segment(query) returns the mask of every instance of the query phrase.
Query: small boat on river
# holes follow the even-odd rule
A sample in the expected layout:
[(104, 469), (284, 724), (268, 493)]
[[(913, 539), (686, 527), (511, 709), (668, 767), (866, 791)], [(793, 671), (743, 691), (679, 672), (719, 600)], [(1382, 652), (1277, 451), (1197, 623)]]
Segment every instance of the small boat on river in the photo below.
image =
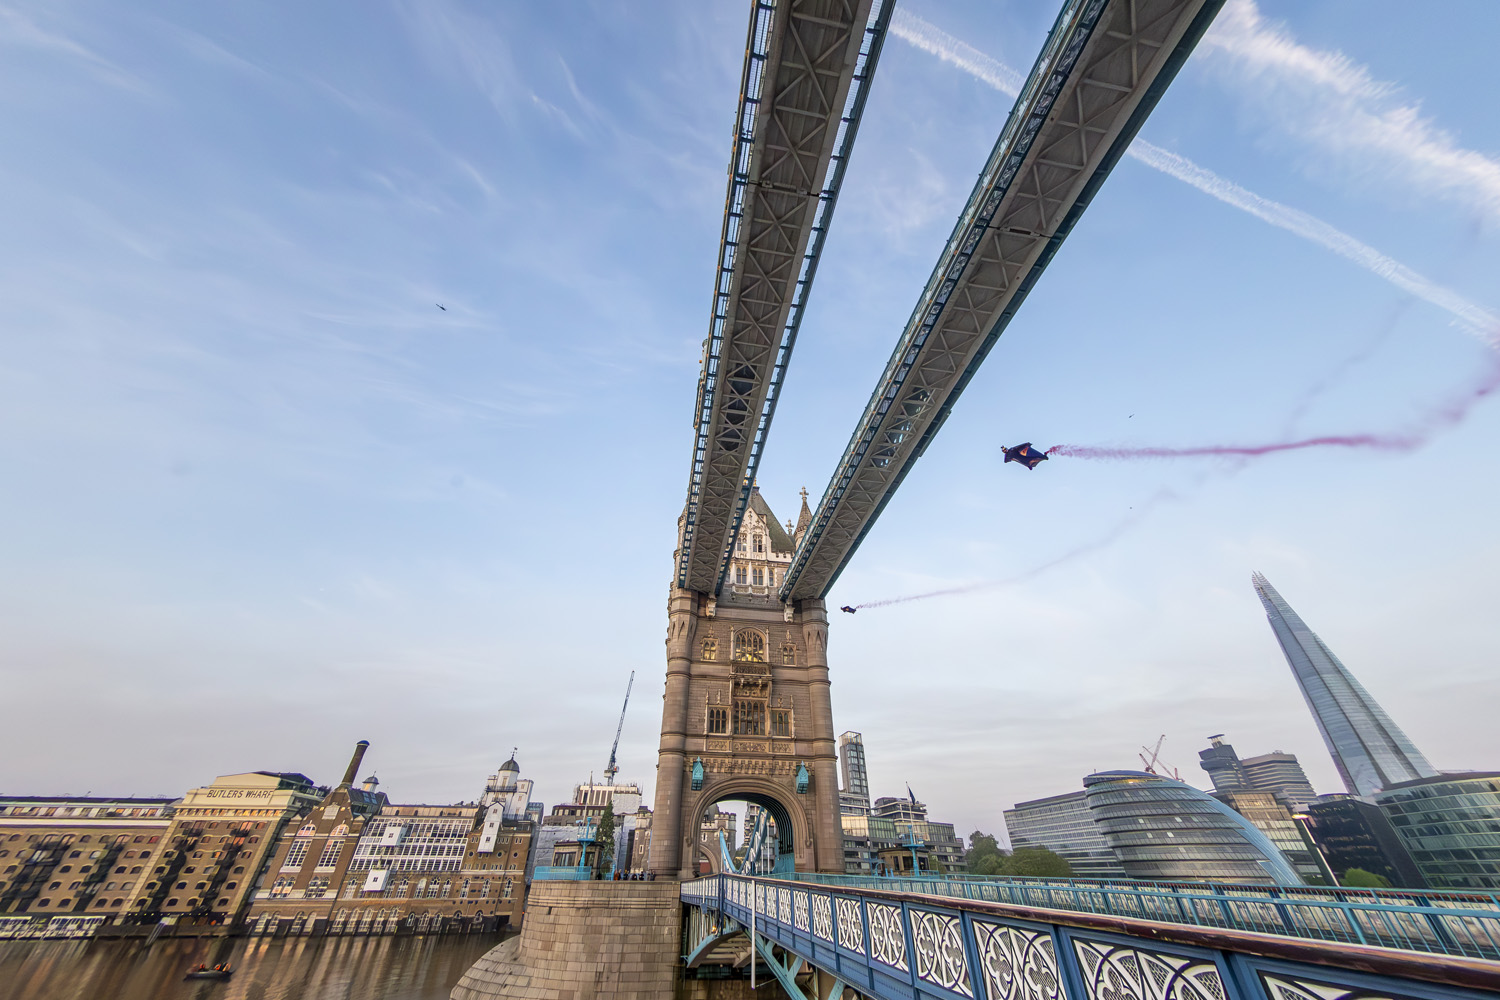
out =
[(201, 965), (191, 970), (184, 976), (184, 980), (226, 980), (233, 974), (233, 970), (227, 966), (217, 966), (210, 968)]

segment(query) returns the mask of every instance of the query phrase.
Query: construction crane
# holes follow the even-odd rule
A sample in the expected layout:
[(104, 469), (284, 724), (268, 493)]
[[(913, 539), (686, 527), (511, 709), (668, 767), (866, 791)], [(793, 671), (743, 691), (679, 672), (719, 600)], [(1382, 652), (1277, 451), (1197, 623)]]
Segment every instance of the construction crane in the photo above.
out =
[(632, 670), (628, 684), (620, 719), (608, 763), (604, 772), (607, 785), (613, 785), (615, 777), (619, 769), (617, 762), (617, 752), (631, 690), (633, 687), (634, 671)]
[(1159, 753), (1165, 738), (1165, 734), (1161, 734), (1153, 748), (1141, 747), (1143, 753), (1137, 754), (1143, 763), (1146, 773), (1171, 777), (1175, 780), (1181, 780), (1178, 771), (1160, 760)]

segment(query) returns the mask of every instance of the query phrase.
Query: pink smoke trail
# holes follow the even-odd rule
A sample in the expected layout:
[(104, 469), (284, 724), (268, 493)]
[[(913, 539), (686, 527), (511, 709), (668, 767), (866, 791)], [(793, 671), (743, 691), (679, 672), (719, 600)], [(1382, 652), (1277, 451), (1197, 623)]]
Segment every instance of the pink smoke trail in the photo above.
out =
[[(1278, 452), (1321, 447), (1335, 447), (1410, 452), (1421, 448), (1439, 432), (1462, 423), (1477, 405), (1500, 389), (1500, 359), (1492, 359), (1489, 371), (1472, 386), (1423, 415), (1412, 430), (1399, 434), (1330, 435), (1255, 446), (1204, 446), (1192, 448), (1116, 448), (1061, 445), (1048, 449), (1048, 454), (1095, 459), (1177, 458), (1196, 457), (1238, 457), (1244, 461), (1232, 464), (1237, 471), (1251, 459)], [(961, 595), (1020, 584), (1086, 554), (1108, 547), (1142, 520), (1156, 505), (1180, 498), (1176, 492), (1163, 489), (1149, 498), (1140, 508), (1091, 541), (1078, 545), (1054, 558), (1010, 578), (986, 581), (853, 605), (858, 610), (877, 608), (940, 597)]]
[(1116, 447), (1062, 444), (1046, 449), (1048, 455), (1088, 459), (1125, 460), (1158, 458), (1235, 457), (1254, 458), (1276, 453), (1317, 448), (1342, 448), (1404, 453), (1414, 452), (1424, 446), (1438, 433), (1462, 423), (1477, 405), (1500, 389), (1500, 363), (1492, 360), (1489, 370), (1478, 382), (1423, 415), (1412, 428), (1398, 433), (1372, 434), (1329, 435), (1255, 445), (1213, 445), (1177, 448), (1167, 447)]

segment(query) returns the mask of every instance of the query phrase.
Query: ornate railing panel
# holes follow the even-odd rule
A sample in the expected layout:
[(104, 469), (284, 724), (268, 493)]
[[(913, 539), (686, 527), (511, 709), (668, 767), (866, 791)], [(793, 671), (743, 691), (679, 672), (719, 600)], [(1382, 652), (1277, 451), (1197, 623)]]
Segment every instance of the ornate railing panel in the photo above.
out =
[[(1048, 887), (969, 881), (966, 895), (925, 892), (944, 883), (936, 880), (882, 880), (881, 888), (789, 883), (785, 880), (718, 875), (683, 883), (682, 899), (690, 911), (687, 955), (693, 962), (724, 937), (752, 933), (756, 950), (788, 985), (800, 966), (836, 978), (862, 997), (993, 1000), (1476, 1000), (1500, 992), (1500, 961), (1470, 958), (1479, 941), (1498, 958), (1494, 934), (1500, 912), (1339, 900), (1235, 898), (1209, 885), (1128, 889), (1124, 884), (1053, 886), (1052, 901), (1094, 907), (1108, 901), (1112, 910), (1046, 908), (994, 900), (1006, 889), (1034, 891)], [(1413, 940), (1423, 947), (1348, 941), (1322, 933), (1327, 908), (1345, 914), (1346, 926), (1369, 926), (1394, 941)], [(1472, 933), (1456, 937), (1432, 917), (1458, 918)], [(1213, 921), (1191, 919), (1209, 901), (1225, 903)], [(1404, 936), (1391, 933), (1390, 911), (1398, 913), (1411, 932)], [(797, 883), (842, 882), (836, 876), (798, 875)], [(908, 881), (925, 891), (889, 891)]]

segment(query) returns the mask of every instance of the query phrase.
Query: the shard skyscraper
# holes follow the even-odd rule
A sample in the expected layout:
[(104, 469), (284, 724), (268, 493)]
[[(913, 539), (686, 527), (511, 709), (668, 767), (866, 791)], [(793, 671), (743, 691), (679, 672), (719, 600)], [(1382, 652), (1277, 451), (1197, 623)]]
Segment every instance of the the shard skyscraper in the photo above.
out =
[(1253, 585), (1267, 613), (1268, 619), (1349, 793), (1366, 799), (1391, 784), (1437, 775), (1425, 757), (1331, 651), (1259, 572), (1252, 574)]

